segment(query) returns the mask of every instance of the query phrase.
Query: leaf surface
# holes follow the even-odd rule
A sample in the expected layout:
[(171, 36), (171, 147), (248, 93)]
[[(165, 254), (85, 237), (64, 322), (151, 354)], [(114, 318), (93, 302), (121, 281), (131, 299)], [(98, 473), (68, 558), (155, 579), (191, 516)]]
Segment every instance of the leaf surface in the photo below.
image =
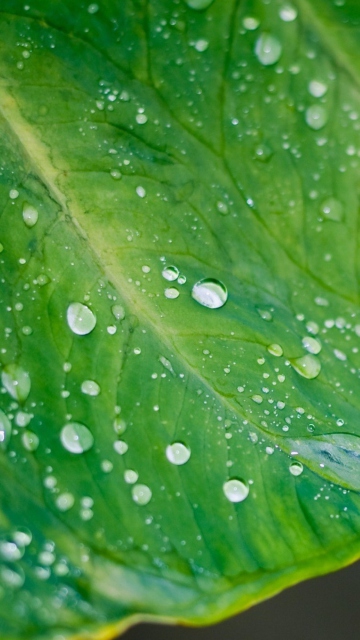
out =
[(284, 2), (180, 0), (108, 0), (95, 4), (34, 0), (30, 6), (16, 0), (2, 0), (0, 12), (0, 170), (1, 362), (0, 463), (2, 486), (0, 509), (0, 631), (3, 638), (109, 638), (140, 617), (203, 624), (230, 615), (302, 579), (335, 569), (359, 557), (360, 356), (359, 251), (360, 62), (357, 53), (360, 30), (360, 9), (356, 0), (337, 7), (329, 0)]

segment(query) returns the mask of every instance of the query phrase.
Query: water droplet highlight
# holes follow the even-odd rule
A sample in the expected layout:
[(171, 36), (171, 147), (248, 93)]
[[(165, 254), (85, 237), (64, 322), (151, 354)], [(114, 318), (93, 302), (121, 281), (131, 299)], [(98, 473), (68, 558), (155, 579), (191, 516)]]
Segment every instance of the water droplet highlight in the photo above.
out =
[(93, 312), (85, 305), (79, 302), (75, 302), (70, 304), (67, 310), (67, 321), (68, 325), (72, 332), (78, 335), (86, 335), (90, 333), (95, 328), (96, 324), (96, 318)]
[(166, 266), (162, 271), (162, 277), (168, 281), (176, 281), (180, 273), (178, 268), (174, 266), (170, 265), (171, 266)]
[(319, 209), (326, 219), (338, 222), (342, 221), (343, 215), (343, 207), (342, 203), (338, 200), (332, 197), (330, 197), (323, 201)]
[(211, 309), (215, 309), (223, 307), (227, 301), (228, 295), (227, 289), (223, 283), (215, 279), (208, 278), (197, 282), (193, 287), (191, 296), (192, 295), (193, 299), (203, 306)]
[(317, 339), (307, 336), (302, 339), (302, 343), (305, 349), (310, 353), (315, 355), (319, 353), (321, 353), (320, 352), (322, 348), (320, 343)]
[(4, 367), (1, 376), (1, 380), (3, 385), (6, 390), (13, 398), (19, 402), (24, 402), (27, 398), (30, 392), (31, 384), (29, 373), (16, 364), (9, 364)]
[(289, 467), (289, 470), (292, 475), (297, 477), (303, 473), (303, 465), (301, 462), (295, 461), (291, 463)]
[(308, 86), (309, 93), (314, 97), (318, 98), (323, 97), (326, 93), (328, 89), (328, 88), (326, 84), (320, 81), (315, 80), (311, 80)]
[(241, 480), (233, 478), (223, 484), (223, 491), (227, 499), (232, 503), (236, 503), (244, 501), (247, 497), (249, 493), (249, 489), (247, 485)]
[(89, 429), (84, 424), (73, 422), (64, 426), (61, 431), (60, 438), (63, 447), (68, 451), (75, 454), (81, 454), (89, 450), (93, 446), (94, 440), (93, 436)]
[(169, 287), (164, 290), (164, 294), (167, 299), (169, 299), (173, 300), (178, 298), (179, 296), (179, 290), (174, 287)]
[(36, 224), (38, 220), (38, 210), (28, 203), (25, 202), (23, 206), (23, 210), (22, 212), (24, 223), (30, 228), (36, 225)]
[(22, 435), (21, 438), (22, 443), (25, 449), (30, 452), (33, 452), (37, 450), (39, 445), (39, 438), (36, 434), (31, 431), (26, 430)]
[(257, 39), (255, 47), (255, 53), (258, 59), (261, 64), (266, 66), (270, 66), (274, 64), (278, 61), (281, 56), (282, 52), (282, 46), (278, 39), (270, 34), (264, 33)]
[(305, 115), (305, 119), (308, 126), (314, 130), (318, 130), (322, 128), (326, 125), (328, 118), (327, 112), (323, 106), (319, 105), (312, 105), (306, 110)]
[(281, 346), (277, 344), (273, 343), (275, 344), (271, 344), (267, 347), (267, 351), (272, 355), (277, 357), (281, 357), (283, 354), (283, 350)]
[(190, 459), (191, 453), (189, 449), (181, 442), (175, 442), (172, 444), (167, 446), (166, 451), (166, 456), (169, 461), (173, 464), (179, 466), (185, 464)]
[(100, 387), (95, 381), (91, 380), (85, 380), (81, 385), (81, 390), (84, 394), (92, 396), (98, 396), (100, 392)]
[(152, 497), (152, 493), (150, 488), (146, 485), (142, 484), (135, 484), (132, 488), (132, 497), (135, 502), (139, 505), (143, 506), (147, 505), (150, 501)]

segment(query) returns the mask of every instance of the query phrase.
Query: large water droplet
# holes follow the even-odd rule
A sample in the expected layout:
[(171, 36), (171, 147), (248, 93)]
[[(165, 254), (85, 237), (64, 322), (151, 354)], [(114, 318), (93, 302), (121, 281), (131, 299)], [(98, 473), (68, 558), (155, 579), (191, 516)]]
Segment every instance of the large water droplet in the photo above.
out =
[(39, 445), (39, 437), (34, 433), (31, 431), (27, 430), (22, 434), (21, 439), (22, 443), (25, 449), (31, 452), (32, 452), (36, 451)]
[(301, 462), (295, 461), (290, 464), (289, 469), (290, 473), (294, 476), (298, 476), (302, 474), (303, 470), (303, 465)]
[(85, 380), (81, 385), (81, 390), (84, 394), (92, 396), (98, 396), (100, 392), (100, 387), (95, 381), (91, 380)]
[(244, 501), (247, 497), (249, 493), (249, 489), (247, 485), (241, 480), (234, 478), (224, 483), (223, 488), (224, 493), (227, 499), (231, 502), (236, 503)]
[(312, 105), (306, 110), (305, 115), (306, 122), (310, 128), (315, 129), (313, 130), (318, 130), (322, 128), (326, 125), (328, 118), (328, 114), (324, 107), (320, 105)]
[(6, 448), (11, 436), (12, 427), (10, 421), (4, 412), (0, 409), (0, 446), (1, 450)]
[(146, 485), (142, 484), (135, 484), (132, 488), (132, 497), (135, 502), (139, 505), (143, 506), (147, 505), (150, 501), (152, 497), (152, 493), (150, 488)]
[(203, 306), (212, 309), (216, 309), (224, 306), (228, 297), (227, 287), (221, 281), (209, 278), (197, 282), (193, 287), (191, 296), (192, 295), (193, 299)]
[(342, 203), (338, 200), (332, 197), (330, 197), (323, 201), (321, 205), (320, 210), (326, 219), (338, 222), (342, 221), (343, 215), (343, 207)]
[(321, 370), (321, 364), (319, 360), (313, 355), (308, 354), (302, 357), (295, 359), (290, 360), (291, 364), (295, 371), (303, 377), (308, 379), (312, 379), (316, 378), (319, 374)]
[(206, 9), (212, 4), (214, 0), (185, 0), (186, 4), (191, 8), (197, 10), (202, 10)]
[(190, 451), (183, 443), (179, 442), (175, 442), (172, 444), (167, 446), (166, 451), (166, 456), (169, 461), (170, 462), (175, 465), (182, 465), (186, 463), (189, 459), (191, 455)]
[(37, 209), (33, 207), (33, 206), (26, 202), (25, 202), (23, 206), (23, 212), (22, 210), (23, 219), (26, 225), (30, 228), (34, 226), (37, 223), (38, 219), (38, 213)]
[(176, 281), (179, 275), (179, 269), (175, 266), (169, 265), (171, 266), (166, 266), (162, 271), (162, 276), (168, 281)]
[(1, 375), (1, 381), (6, 390), (13, 398), (19, 402), (24, 402), (27, 398), (30, 392), (31, 384), (29, 373), (27, 372), (18, 365), (13, 363), (5, 366)]
[(322, 347), (321, 346), (320, 342), (316, 339), (312, 337), (308, 336), (307, 336), (302, 339), (302, 343), (305, 349), (310, 353), (315, 355), (319, 353), (320, 353)]
[(255, 53), (260, 63), (266, 66), (274, 65), (279, 59), (282, 53), (282, 46), (278, 39), (270, 34), (264, 33), (256, 40)]
[(94, 440), (93, 435), (87, 427), (80, 423), (74, 422), (66, 425), (62, 428), (60, 436), (61, 442), (65, 449), (70, 452), (76, 454), (80, 454), (89, 450), (93, 446)]
[(81, 335), (87, 335), (95, 328), (96, 324), (96, 318), (94, 314), (87, 306), (77, 302), (74, 303), (70, 304), (67, 310), (67, 320), (69, 327), (74, 334)]

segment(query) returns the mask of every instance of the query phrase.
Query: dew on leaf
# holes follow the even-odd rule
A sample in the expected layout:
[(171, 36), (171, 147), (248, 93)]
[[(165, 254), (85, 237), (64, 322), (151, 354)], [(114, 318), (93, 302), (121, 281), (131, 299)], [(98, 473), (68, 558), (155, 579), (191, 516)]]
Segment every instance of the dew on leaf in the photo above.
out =
[(24, 402), (27, 398), (30, 392), (31, 386), (31, 380), (28, 372), (18, 365), (14, 363), (5, 366), (1, 375), (1, 380), (3, 385), (6, 390), (13, 398), (19, 402)]
[(185, 0), (186, 4), (191, 8), (195, 10), (202, 10), (206, 9), (212, 4), (214, 0)]
[(309, 93), (314, 97), (318, 98), (323, 97), (326, 93), (328, 89), (327, 85), (324, 82), (316, 80), (311, 80), (308, 86)]
[(130, 469), (126, 469), (124, 473), (124, 479), (127, 484), (135, 484), (137, 481), (139, 477), (139, 474), (135, 471)]
[(98, 396), (100, 392), (100, 387), (96, 381), (92, 380), (86, 380), (82, 382), (81, 386), (81, 390), (84, 394), (92, 396)]
[(178, 298), (179, 296), (179, 292), (177, 288), (175, 287), (169, 287), (164, 290), (164, 294), (167, 299), (169, 299), (173, 300)]
[(279, 15), (281, 19), (285, 22), (290, 22), (294, 21), (297, 17), (298, 13), (296, 8), (293, 5), (289, 4), (285, 4), (280, 8)]
[(320, 360), (313, 355), (309, 354), (302, 357), (290, 360), (292, 366), (297, 373), (303, 377), (307, 379), (312, 379), (316, 378), (319, 374), (321, 370), (321, 365)]
[(26, 430), (23, 434), (22, 432), (21, 440), (23, 445), (26, 450), (32, 452), (36, 451), (39, 445), (39, 437), (34, 433), (32, 431)]
[(11, 422), (6, 415), (1, 409), (0, 411), (0, 448), (5, 449), (10, 439), (12, 430)]
[(19, 191), (15, 189), (11, 189), (9, 193), (9, 195), (10, 199), (14, 200), (18, 198), (19, 196)]
[(316, 335), (318, 334), (320, 329), (319, 328), (318, 324), (312, 321), (310, 321), (306, 323), (306, 328), (308, 332), (314, 335)]
[(22, 213), (24, 222), (29, 228), (34, 227), (38, 220), (38, 212), (36, 208), (29, 204), (30, 203), (25, 202), (23, 206), (23, 208)]
[(343, 207), (342, 203), (338, 200), (332, 197), (330, 197), (323, 201), (319, 209), (326, 219), (338, 222), (342, 221), (343, 215)]
[(117, 416), (114, 421), (113, 425), (115, 433), (116, 433), (119, 435), (123, 434), (126, 430), (127, 426), (126, 421)]
[(256, 309), (261, 318), (266, 321), (271, 321), (273, 318), (272, 314), (270, 311), (259, 307), (259, 308)]
[(166, 451), (166, 456), (169, 461), (173, 464), (178, 466), (186, 463), (190, 459), (191, 453), (189, 449), (181, 442), (175, 442), (167, 446)]
[(116, 452), (120, 455), (124, 455), (128, 450), (128, 446), (126, 442), (121, 440), (117, 440), (119, 441), (115, 441), (113, 447)]
[(322, 128), (326, 125), (328, 118), (328, 114), (326, 110), (323, 106), (319, 105), (312, 105), (306, 110), (305, 114), (305, 118), (306, 122), (310, 128), (314, 130), (318, 130)]
[(71, 509), (75, 503), (75, 499), (72, 493), (67, 492), (59, 495), (57, 497), (55, 501), (56, 507), (57, 507), (59, 511), (65, 512)]
[(152, 497), (152, 493), (150, 488), (144, 484), (135, 484), (132, 488), (132, 497), (134, 501), (139, 505), (143, 506), (147, 505), (150, 501)]
[(257, 29), (259, 26), (260, 22), (257, 18), (250, 16), (245, 16), (242, 21), (242, 23), (243, 27), (249, 31), (253, 31)]
[(0, 581), (7, 587), (11, 589), (20, 589), (23, 585), (25, 581), (25, 576), (22, 568), (14, 565), (10, 567), (10, 566), (5, 564), (0, 567)]
[(179, 276), (179, 270), (176, 266), (170, 265), (171, 266), (166, 266), (162, 271), (162, 277), (168, 281), (176, 281)]
[(122, 175), (120, 171), (115, 169), (110, 171), (110, 174), (113, 179), (118, 181), (119, 180), (122, 178)]
[(275, 343), (272, 343), (274, 344), (270, 344), (267, 348), (267, 351), (272, 355), (277, 357), (281, 357), (283, 354), (283, 350), (281, 346)]
[(289, 469), (290, 473), (294, 476), (298, 476), (302, 474), (303, 470), (303, 465), (301, 462), (295, 461), (290, 464)]
[(218, 201), (216, 206), (218, 211), (223, 215), (227, 215), (229, 211), (227, 204), (221, 201)]
[(203, 52), (207, 50), (209, 46), (209, 42), (207, 40), (203, 39), (200, 39), (195, 42), (194, 47), (198, 52)]
[(147, 116), (143, 113), (137, 113), (135, 117), (137, 123), (140, 124), (146, 124), (146, 123), (148, 120)]
[(120, 321), (124, 319), (125, 317), (125, 311), (123, 307), (121, 305), (117, 304), (115, 305), (113, 305), (111, 309), (112, 313), (115, 318), (115, 319)]
[(69, 452), (76, 454), (81, 454), (89, 450), (93, 446), (94, 440), (93, 436), (89, 429), (83, 424), (77, 422), (73, 422), (65, 425), (61, 430), (60, 439), (63, 446)]
[(231, 502), (236, 503), (244, 501), (247, 497), (249, 493), (249, 488), (245, 482), (237, 478), (233, 478), (224, 483), (223, 487), (223, 491), (227, 499)]
[(228, 297), (227, 287), (219, 280), (210, 278), (206, 278), (197, 282), (193, 287), (191, 295), (192, 295), (193, 299), (203, 306), (212, 309), (220, 308), (225, 305)]
[(24, 527), (18, 527), (12, 534), (12, 538), (17, 545), (24, 547), (29, 546), (32, 540), (32, 534), (30, 530), (28, 528)]
[(320, 342), (316, 339), (312, 337), (308, 336), (307, 336), (302, 339), (302, 343), (305, 349), (310, 353), (315, 355), (319, 353), (320, 353), (322, 347), (321, 346)]
[(15, 562), (19, 560), (24, 554), (24, 549), (16, 544), (16, 542), (6, 539), (0, 540), (0, 557), (4, 560), (8, 562)]
[(281, 56), (282, 52), (282, 46), (279, 40), (274, 36), (268, 33), (263, 33), (256, 41), (255, 49), (255, 53), (260, 63), (265, 66), (269, 66), (274, 64), (278, 61)]
[(88, 6), (87, 10), (89, 14), (94, 14), (98, 12), (99, 11), (99, 7), (98, 4), (93, 3), (89, 5)]
[(146, 195), (146, 190), (141, 186), (137, 186), (136, 189), (136, 193), (140, 198), (144, 198)]
[(96, 318), (93, 312), (85, 305), (79, 302), (75, 302), (70, 304), (67, 310), (67, 321), (68, 325), (72, 332), (78, 335), (86, 335), (90, 333), (95, 328), (96, 324)]

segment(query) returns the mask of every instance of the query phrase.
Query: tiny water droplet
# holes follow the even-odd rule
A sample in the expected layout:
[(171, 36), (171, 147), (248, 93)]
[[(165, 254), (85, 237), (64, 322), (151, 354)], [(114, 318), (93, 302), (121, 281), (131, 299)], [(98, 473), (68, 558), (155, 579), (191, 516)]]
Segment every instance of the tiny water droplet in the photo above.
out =
[(319, 374), (321, 370), (321, 362), (313, 355), (309, 354), (302, 357), (290, 360), (292, 366), (297, 373), (303, 377), (308, 379), (312, 379), (316, 378)]
[(225, 305), (228, 297), (227, 287), (220, 281), (215, 279), (207, 278), (197, 282), (193, 287), (192, 294), (193, 299), (203, 306), (212, 309), (220, 308)]
[(142, 484), (135, 484), (132, 488), (132, 497), (135, 502), (139, 505), (143, 506), (147, 505), (150, 501), (152, 497), (152, 493), (150, 488), (146, 485)]
[(216, 207), (217, 205), (217, 209), (222, 215), (226, 215), (230, 212), (229, 211), (227, 204), (221, 201), (218, 201)]
[(342, 221), (343, 215), (343, 207), (342, 203), (338, 200), (332, 197), (330, 197), (323, 201), (319, 209), (326, 219), (338, 222)]
[(212, 4), (214, 0), (185, 0), (186, 4), (191, 8), (195, 10), (202, 10), (206, 9)]
[(269, 310), (264, 309), (260, 308), (257, 308), (257, 311), (261, 318), (266, 321), (270, 321), (273, 319), (272, 314)]
[(273, 153), (273, 152), (272, 148), (268, 145), (264, 143), (261, 144), (256, 146), (254, 152), (255, 156), (254, 154), (255, 160), (266, 163), (272, 157)]
[(255, 49), (255, 53), (260, 63), (265, 66), (269, 66), (274, 64), (278, 61), (281, 56), (282, 52), (282, 46), (278, 39), (270, 34), (264, 32), (256, 41)]
[(302, 343), (304, 347), (308, 352), (312, 354), (319, 354), (322, 348), (320, 343), (317, 339), (307, 336), (302, 339)]
[(168, 266), (166, 266), (162, 271), (162, 277), (168, 281), (174, 281), (178, 279), (179, 275), (179, 269), (176, 267), (172, 265)]
[(93, 331), (96, 325), (96, 318), (93, 312), (85, 305), (79, 302), (75, 302), (70, 304), (67, 310), (67, 321), (68, 325), (72, 332), (78, 335), (86, 335)]
[(34, 227), (38, 220), (38, 212), (36, 208), (29, 204), (30, 203), (25, 202), (23, 206), (23, 212), (22, 210), (23, 219), (25, 223), (29, 228)]
[(186, 463), (190, 459), (191, 453), (189, 449), (181, 442), (175, 442), (172, 444), (167, 446), (166, 451), (166, 456), (169, 461), (173, 464), (178, 466)]
[(272, 355), (277, 357), (281, 357), (283, 354), (283, 350), (281, 346), (277, 344), (273, 343), (275, 344), (270, 344), (267, 348), (268, 352)]
[(93, 446), (94, 440), (93, 436), (89, 429), (84, 424), (73, 422), (64, 426), (61, 431), (60, 438), (63, 447), (68, 451), (75, 454), (80, 454), (86, 452)]
[(224, 483), (223, 488), (224, 493), (227, 499), (231, 502), (236, 503), (244, 501), (247, 497), (249, 493), (249, 489), (246, 483), (239, 479), (233, 478)]
[(177, 299), (179, 296), (179, 290), (174, 287), (169, 287), (164, 290), (164, 294), (167, 299)]
[(82, 382), (81, 386), (81, 390), (84, 394), (92, 396), (98, 396), (100, 392), (100, 387), (95, 381), (91, 380), (86, 380)]
[(294, 476), (298, 476), (302, 474), (303, 472), (303, 465), (301, 462), (295, 461), (290, 464), (289, 469), (290, 473)]
[(5, 449), (10, 439), (12, 430), (12, 426), (10, 421), (4, 412), (0, 409), (0, 448)]
[(328, 114), (326, 110), (323, 106), (319, 105), (312, 105), (306, 110), (305, 115), (305, 119), (308, 126), (314, 130), (318, 130), (322, 128), (326, 125), (328, 118)]
[(30, 392), (31, 384), (29, 373), (24, 370), (18, 364), (9, 364), (4, 367), (1, 376), (1, 381), (6, 390), (13, 398), (19, 402), (24, 402), (27, 398)]
[(32, 452), (36, 451), (39, 445), (39, 438), (36, 434), (31, 431), (26, 430), (22, 435), (21, 438), (22, 443), (25, 449), (31, 452)]

